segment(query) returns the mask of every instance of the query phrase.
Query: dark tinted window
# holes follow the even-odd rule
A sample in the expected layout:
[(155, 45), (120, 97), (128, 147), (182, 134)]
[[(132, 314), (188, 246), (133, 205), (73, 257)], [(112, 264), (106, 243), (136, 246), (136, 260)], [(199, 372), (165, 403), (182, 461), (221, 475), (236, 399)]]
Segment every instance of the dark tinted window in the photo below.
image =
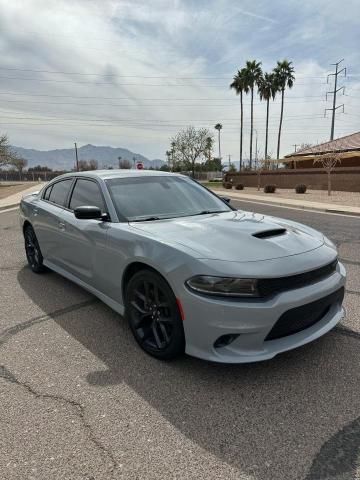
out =
[(69, 179), (67, 180), (60, 181), (54, 184), (53, 185), (50, 193), (49, 200), (51, 202), (61, 206), (65, 206), (65, 202), (73, 179)]
[(84, 179), (78, 179), (75, 185), (72, 195), (70, 203), (70, 209), (74, 209), (80, 206), (97, 206), (103, 212), (105, 211), (103, 199), (100, 190), (99, 186), (93, 181), (88, 180)]
[(50, 192), (51, 194), (52, 184), (51, 186), (47, 188), (44, 194), (43, 199), (45, 200), (49, 200)]
[(226, 212), (232, 210), (223, 201), (195, 182), (186, 177), (168, 176), (147, 176), (143, 176), (126, 178), (118, 178), (107, 180), (107, 184), (111, 194), (114, 204), (119, 216), (124, 216), (127, 220), (132, 221), (150, 217), (169, 218), (200, 214), (204, 212)]

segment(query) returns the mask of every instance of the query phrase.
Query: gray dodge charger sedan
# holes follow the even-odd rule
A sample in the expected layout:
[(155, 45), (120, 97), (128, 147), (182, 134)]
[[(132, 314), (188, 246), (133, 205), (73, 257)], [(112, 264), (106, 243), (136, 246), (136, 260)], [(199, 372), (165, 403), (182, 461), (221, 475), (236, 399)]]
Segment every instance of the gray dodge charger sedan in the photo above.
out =
[(106, 170), (62, 175), (47, 184), (40, 192), (23, 198), (20, 209), (27, 258), (30, 267), (36, 274), (50, 269), (85, 288), (127, 319), (136, 341), (148, 353), (160, 359), (171, 359), (184, 353), (218, 362), (250, 362), (272, 358), (277, 354), (308, 343), (332, 329), (345, 314), (342, 307), (346, 272), (338, 259), (335, 245), (315, 229), (293, 222), (234, 209), (226, 199), (219, 197), (193, 180), (181, 175), (163, 172)]

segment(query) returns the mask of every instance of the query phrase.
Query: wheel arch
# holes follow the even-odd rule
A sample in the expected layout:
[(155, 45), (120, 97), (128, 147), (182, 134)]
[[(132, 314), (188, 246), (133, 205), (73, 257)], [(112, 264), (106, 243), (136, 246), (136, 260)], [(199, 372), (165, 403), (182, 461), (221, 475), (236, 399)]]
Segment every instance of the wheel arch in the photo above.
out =
[(26, 228), (30, 226), (30, 227), (34, 228), (33, 227), (29, 220), (25, 220), (23, 223), (22, 228), (24, 234)]
[(154, 272), (161, 276), (165, 281), (169, 284), (165, 277), (156, 269), (148, 264), (141, 261), (135, 261), (127, 265), (123, 274), (122, 279), (121, 288), (122, 298), (125, 299), (126, 288), (131, 278), (138, 272), (142, 270), (146, 270)]

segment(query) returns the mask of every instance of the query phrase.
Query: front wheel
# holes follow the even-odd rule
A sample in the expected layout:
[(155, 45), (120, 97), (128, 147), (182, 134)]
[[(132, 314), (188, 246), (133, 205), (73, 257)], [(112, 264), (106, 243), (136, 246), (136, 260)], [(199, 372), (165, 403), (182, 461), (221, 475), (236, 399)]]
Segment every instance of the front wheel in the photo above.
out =
[(28, 263), (31, 269), (35, 273), (42, 273), (47, 270), (43, 263), (43, 258), (38, 241), (36, 235), (32, 226), (28, 225), (25, 229), (24, 233), (25, 245), (25, 250)]
[(167, 282), (158, 274), (151, 271), (144, 270), (135, 274), (130, 280), (126, 289), (125, 300), (126, 314), (131, 329), (136, 340), (143, 350), (156, 358), (164, 360), (169, 360), (177, 357), (183, 354), (185, 350), (185, 342), (184, 331), (181, 317), (175, 296)]

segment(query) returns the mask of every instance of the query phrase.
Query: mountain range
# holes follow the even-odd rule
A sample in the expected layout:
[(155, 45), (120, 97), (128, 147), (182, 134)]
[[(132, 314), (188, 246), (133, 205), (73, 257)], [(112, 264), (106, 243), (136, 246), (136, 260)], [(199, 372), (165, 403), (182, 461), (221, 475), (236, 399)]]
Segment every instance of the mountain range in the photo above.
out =
[[(89, 144), (78, 148), (78, 156), (79, 160), (97, 160), (99, 168), (118, 167), (120, 156), (122, 160), (127, 160), (133, 165), (134, 161), (143, 163), (145, 168), (153, 167), (154, 168), (160, 168), (165, 162), (159, 159), (155, 159), (151, 160), (144, 156), (133, 152), (127, 149), (121, 147), (117, 148), (106, 146), (96, 146)], [(59, 149), (44, 151), (13, 146), (13, 149), (22, 157), (28, 161), (28, 167), (33, 167), (38, 165), (47, 166), (54, 170), (70, 170), (74, 167), (75, 161), (75, 153), (74, 149)]]

